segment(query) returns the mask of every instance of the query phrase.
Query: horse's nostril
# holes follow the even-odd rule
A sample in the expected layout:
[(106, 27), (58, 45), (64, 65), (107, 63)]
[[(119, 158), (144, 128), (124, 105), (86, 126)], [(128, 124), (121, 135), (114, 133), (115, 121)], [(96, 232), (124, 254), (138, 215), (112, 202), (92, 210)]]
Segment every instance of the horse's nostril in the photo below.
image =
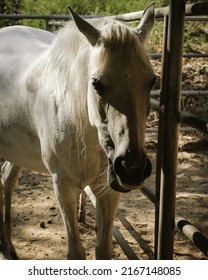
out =
[(123, 157), (120, 156), (116, 158), (114, 162), (114, 170), (117, 175), (120, 176), (124, 175), (126, 172), (125, 161)]
[(151, 163), (148, 157), (145, 158), (145, 163), (144, 161), (142, 166), (139, 161), (134, 160), (134, 162), (128, 161), (123, 157), (122, 156), (118, 156), (115, 160), (113, 165), (115, 174), (120, 177), (123, 183), (128, 184), (136, 185), (141, 183), (141, 181), (142, 181), (151, 175), (152, 167)]
[(145, 166), (143, 172), (143, 177), (146, 178), (150, 176), (152, 171), (152, 165), (150, 160), (148, 159), (150, 158), (146, 158)]

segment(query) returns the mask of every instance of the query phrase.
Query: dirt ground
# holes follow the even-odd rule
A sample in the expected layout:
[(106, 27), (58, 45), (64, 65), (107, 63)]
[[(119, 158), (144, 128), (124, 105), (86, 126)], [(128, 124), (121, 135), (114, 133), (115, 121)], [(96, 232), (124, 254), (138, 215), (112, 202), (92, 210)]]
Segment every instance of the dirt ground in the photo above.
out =
[[(26, 170), (24, 170), (20, 179), (19, 184), (14, 193), (12, 207), (12, 221), (13, 239), (19, 259), (65, 259), (66, 253), (66, 237), (58, 208), (54, 196), (50, 177)], [(177, 192), (176, 213), (193, 223), (208, 239), (208, 170), (208, 138), (200, 134), (193, 133), (188, 135), (181, 132), (179, 142), (178, 169)], [(133, 191), (122, 196), (122, 198), (115, 223), (116, 226), (135, 253), (139, 259), (153, 259), (154, 241), (154, 205), (139, 191)], [(82, 241), (87, 253), (87, 259), (95, 259), (94, 249), (95, 245), (94, 218), (94, 208), (88, 198), (87, 200), (85, 224), (79, 223)], [(196, 260), (208, 259), (176, 228), (175, 235), (174, 259), (183, 259)], [(207, 76), (205, 81), (203, 76), (198, 75), (205, 64), (204, 60), (199, 61), (196, 66), (192, 64), (190, 59), (186, 64), (184, 73), (187, 83), (187, 89), (190, 85), (190, 81), (194, 82), (195, 86), (205, 88), (207, 87)], [(148, 133), (146, 139), (146, 144), (153, 166), (153, 172), (150, 178), (146, 182), (147, 185), (154, 186), (155, 176), (156, 145), (157, 141), (156, 134), (152, 133)], [(122, 260), (128, 259), (114, 238), (113, 244), (114, 252), (113, 259)], [(160, 72), (158, 63), (155, 63), (155, 66)], [(194, 71), (198, 71), (197, 75)]]

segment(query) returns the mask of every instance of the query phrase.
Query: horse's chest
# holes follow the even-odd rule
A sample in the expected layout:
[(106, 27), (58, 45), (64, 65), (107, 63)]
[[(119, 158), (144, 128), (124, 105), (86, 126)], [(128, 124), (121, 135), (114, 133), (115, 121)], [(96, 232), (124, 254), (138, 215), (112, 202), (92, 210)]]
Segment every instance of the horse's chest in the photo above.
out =
[[(95, 133), (90, 133), (88, 137), (86, 132), (85, 137), (84, 137), (75, 133), (65, 133), (65, 137), (61, 137), (61, 133), (59, 131), (58, 138), (50, 139), (52, 138), (45, 139), (47, 142), (46, 146), (42, 145), (42, 154), (46, 164), (51, 173), (57, 172), (57, 171), (67, 175), (66, 176), (70, 178), (70, 180), (76, 184), (84, 186), (90, 183), (96, 179), (100, 172), (101, 164), (102, 151), (98, 143), (98, 140)], [(48, 143), (50, 147), (47, 147)]]

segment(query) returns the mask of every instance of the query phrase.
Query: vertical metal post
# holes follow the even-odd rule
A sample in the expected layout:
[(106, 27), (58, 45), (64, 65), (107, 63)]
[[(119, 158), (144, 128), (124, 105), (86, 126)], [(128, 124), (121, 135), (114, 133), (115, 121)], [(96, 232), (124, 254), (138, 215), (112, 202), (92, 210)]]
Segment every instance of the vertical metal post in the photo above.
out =
[(173, 259), (174, 234), (175, 218), (175, 206), (176, 188), (177, 166), (178, 142), (178, 130), (179, 120), (180, 102), (181, 80), (182, 59), (183, 47), (183, 35), (185, 11), (185, 0), (169, 0), (169, 20), (168, 29), (166, 68), (165, 82), (164, 97), (164, 114), (162, 152), (163, 150), (162, 160), (160, 184), (161, 185), (160, 192), (159, 220), (158, 243), (157, 259)]
[[(154, 246), (155, 250), (154, 251), (154, 259), (157, 259), (158, 237), (159, 219), (159, 210), (160, 192), (161, 172), (163, 149), (163, 123), (164, 119), (163, 117), (163, 113), (160, 112), (159, 115), (158, 133), (157, 148), (156, 170), (155, 193), (155, 227)], [(167, 46), (168, 24), (168, 16), (166, 15), (164, 16), (163, 35), (163, 46), (162, 61), (161, 80), (160, 89), (161, 87), (160, 94), (160, 98), (159, 107), (164, 106), (164, 97), (165, 83), (166, 81), (165, 76), (167, 71), (166, 70), (166, 61), (167, 56), (166, 54), (167, 50)]]
[(45, 18), (45, 29), (46, 31), (50, 31), (49, 20), (49, 18)]

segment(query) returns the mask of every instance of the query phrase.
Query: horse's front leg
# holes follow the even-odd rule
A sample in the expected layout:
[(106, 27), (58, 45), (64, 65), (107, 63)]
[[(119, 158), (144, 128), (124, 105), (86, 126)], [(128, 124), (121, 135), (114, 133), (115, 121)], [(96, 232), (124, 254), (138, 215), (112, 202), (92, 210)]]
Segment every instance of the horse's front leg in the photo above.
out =
[(60, 178), (60, 175), (55, 174), (51, 177), (53, 177), (53, 184), (55, 192), (59, 205), (60, 210), (66, 230), (67, 234), (68, 244), (68, 249), (67, 258), (70, 259), (77, 260), (86, 259), (85, 251), (81, 243), (79, 231), (78, 226), (78, 198), (81, 192), (81, 189), (71, 186), (65, 178)]
[(10, 250), (9, 242), (8, 242), (6, 230), (5, 226), (4, 211), (4, 189), (0, 179), (0, 260), (5, 259), (11, 259)]
[[(104, 260), (111, 259), (112, 257), (112, 247), (113, 227), (113, 223), (115, 218), (118, 205), (120, 198), (120, 194), (112, 190), (107, 187), (101, 187), (97, 188), (96, 186), (94, 189), (92, 185), (93, 194), (94, 193), (96, 197), (96, 259)], [(101, 189), (104, 188), (103, 195), (100, 190)]]

